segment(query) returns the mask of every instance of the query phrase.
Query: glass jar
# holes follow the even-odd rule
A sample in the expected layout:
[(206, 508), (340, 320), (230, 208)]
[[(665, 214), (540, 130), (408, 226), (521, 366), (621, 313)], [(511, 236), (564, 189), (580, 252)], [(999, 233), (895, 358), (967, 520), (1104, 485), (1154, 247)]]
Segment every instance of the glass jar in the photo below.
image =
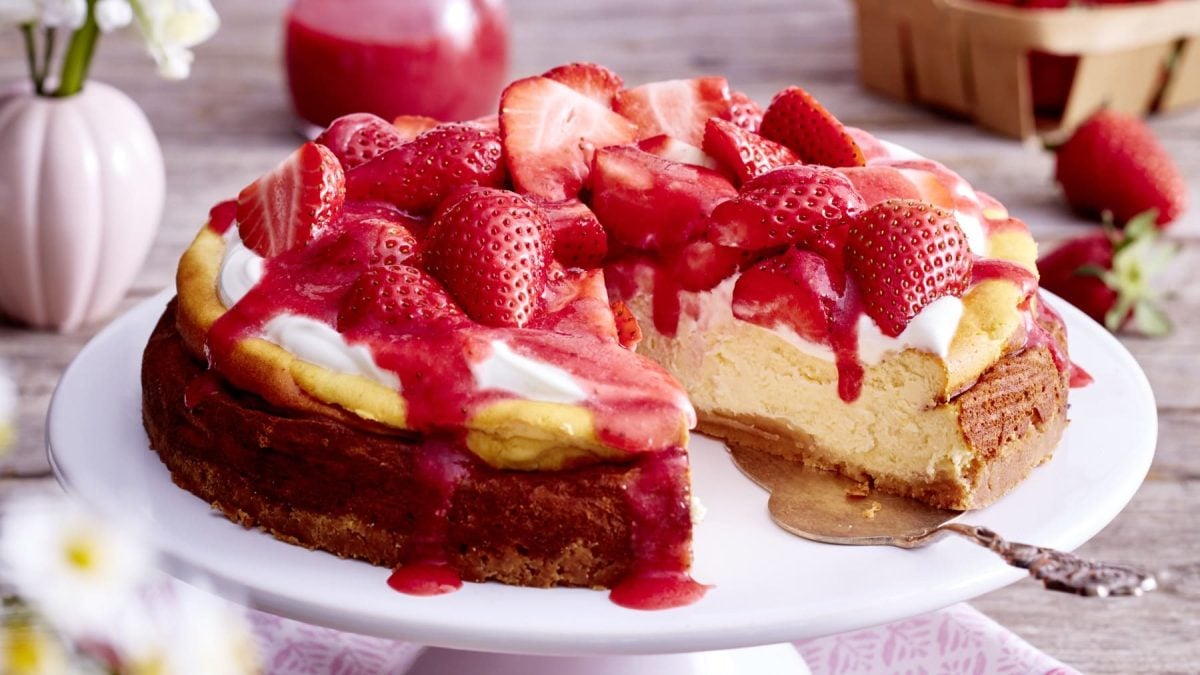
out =
[(323, 128), (340, 115), (368, 111), (390, 120), (401, 114), (429, 116), (440, 121), (466, 120), (495, 113), (508, 68), (508, 20), (504, 0), (294, 0), (286, 19), (285, 63), (292, 102), (297, 115), (306, 123)]

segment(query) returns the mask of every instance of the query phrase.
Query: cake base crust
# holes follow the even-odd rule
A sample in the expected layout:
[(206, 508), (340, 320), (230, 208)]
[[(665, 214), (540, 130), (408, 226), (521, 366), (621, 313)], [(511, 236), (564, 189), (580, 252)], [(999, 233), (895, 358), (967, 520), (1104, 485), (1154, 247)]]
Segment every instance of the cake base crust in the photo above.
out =
[[(601, 464), (558, 472), (522, 472), (493, 469), (461, 448), (461, 441), (376, 432), (353, 427), (329, 418), (275, 409), (259, 398), (216, 381), (189, 407), (184, 402), (189, 386), (205, 372), (204, 365), (187, 350), (176, 327), (174, 300), (158, 323), (145, 350), (142, 370), (144, 422), (151, 444), (179, 486), (205, 500), (230, 519), (247, 527), (260, 527), (284, 541), (390, 567), (412, 562), (435, 531), (446, 562), (468, 581), (494, 580), (515, 585), (611, 587), (629, 574), (635, 565), (633, 514), (628, 493), (643, 463)], [(445, 481), (428, 466), (431, 446), (452, 454), (453, 489), (445, 496)], [(688, 499), (687, 474), (672, 476), (676, 498)], [(444, 518), (431, 529), (429, 518), (441, 499), (449, 499)], [(691, 524), (686, 515), (674, 526), (690, 537)]]

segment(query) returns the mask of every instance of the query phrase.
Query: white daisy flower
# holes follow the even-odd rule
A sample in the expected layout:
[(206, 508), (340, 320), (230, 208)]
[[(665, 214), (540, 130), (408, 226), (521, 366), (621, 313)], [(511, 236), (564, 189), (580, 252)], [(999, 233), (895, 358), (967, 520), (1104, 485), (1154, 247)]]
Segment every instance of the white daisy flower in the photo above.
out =
[(128, 0), (98, 0), (95, 4), (93, 11), (97, 24), (101, 31), (106, 33), (129, 25), (133, 18), (133, 11)]
[(0, 625), (0, 671), (8, 675), (58, 675), (62, 673), (70, 672), (69, 657), (60, 641), (43, 627), (29, 622), (21, 618), (3, 617), (4, 621)]
[(17, 593), (50, 623), (72, 638), (100, 637), (105, 635), (118, 611), (135, 601), (139, 586), (144, 583), (153, 563), (153, 553), (131, 532), (110, 522), (102, 522), (90, 516), (71, 500), (40, 497), (11, 503), (0, 517), (0, 576), (15, 586)]

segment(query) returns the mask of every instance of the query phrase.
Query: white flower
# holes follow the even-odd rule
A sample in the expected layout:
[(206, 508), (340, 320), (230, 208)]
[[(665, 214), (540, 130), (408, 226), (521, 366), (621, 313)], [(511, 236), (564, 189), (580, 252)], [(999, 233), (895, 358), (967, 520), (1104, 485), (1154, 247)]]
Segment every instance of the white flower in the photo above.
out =
[(182, 79), (188, 77), (193, 57), (191, 48), (209, 39), (219, 27), (219, 18), (209, 0), (130, 0), (137, 21), (150, 53), (158, 65), (160, 75), (169, 79)]
[(80, 28), (84, 23), (87, 17), (88, 7), (87, 0), (40, 0), (41, 8), (41, 22), (44, 26), (63, 28), (74, 30)]
[(43, 627), (21, 618), (6, 617), (0, 628), (0, 672), (10, 675), (57, 675), (62, 673), (71, 672), (66, 651), (58, 639)]
[(97, 0), (93, 10), (95, 19), (100, 30), (106, 33), (116, 29), (123, 28), (131, 23), (133, 16), (133, 12), (128, 0)]
[(0, 26), (7, 26), (24, 24), (36, 21), (40, 15), (37, 0), (0, 0)]
[(73, 637), (104, 636), (117, 612), (132, 603), (153, 562), (152, 552), (128, 530), (89, 516), (71, 500), (40, 497), (11, 503), (0, 518), (0, 576), (15, 586), (16, 591), (58, 629)]

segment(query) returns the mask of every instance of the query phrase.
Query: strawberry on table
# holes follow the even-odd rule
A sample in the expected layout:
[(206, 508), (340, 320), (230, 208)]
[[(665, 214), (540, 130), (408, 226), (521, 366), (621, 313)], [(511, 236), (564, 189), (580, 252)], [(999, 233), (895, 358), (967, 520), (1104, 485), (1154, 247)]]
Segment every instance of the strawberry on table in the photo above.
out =
[(561, 83), (607, 107), (611, 107), (613, 98), (623, 86), (623, 79), (610, 69), (594, 63), (584, 62), (578, 62), (561, 65), (548, 71), (542, 75)]
[(633, 123), (617, 114), (608, 107), (560, 82), (544, 77), (531, 77), (514, 82), (501, 94), (500, 131), (509, 172), (518, 191), (552, 202), (576, 197), (586, 180), (595, 150), (606, 146), (625, 144), (634, 140), (636, 129)]
[(1067, 141), (1057, 148), (1056, 177), (1070, 206), (1092, 216), (1110, 210), (1116, 223), (1120, 226), (1145, 210), (1156, 209), (1159, 227), (1173, 222), (1185, 209), (1187, 201), (1187, 186), (1176, 164), (1143, 121), (1134, 116), (1109, 110), (1101, 110), (1084, 122)]
[(269, 258), (306, 243), (329, 227), (340, 215), (345, 199), (345, 178), (341, 164), (329, 148), (310, 142), (303, 145), (276, 167), (242, 190), (237, 198), (237, 218), (239, 234), (244, 244), (261, 256)]
[(843, 125), (811, 95), (801, 87), (790, 87), (777, 94), (764, 113), (759, 132), (762, 136), (788, 147), (805, 163), (838, 167), (861, 166), (865, 163), (862, 151)]
[(355, 113), (335, 119), (326, 130), (314, 141), (329, 148), (341, 163), (344, 169), (348, 170), (364, 163), (408, 140), (394, 126), (378, 116), (368, 113)]
[(548, 227), (540, 209), (523, 196), (508, 191), (484, 187), (474, 187), (459, 192), (438, 214), (428, 232), (423, 255), (428, 270), (437, 276), (471, 318), (486, 325), (522, 327), (527, 324), (539, 306), (546, 281), (546, 253), (542, 234)]
[(761, 250), (784, 245), (795, 244), (830, 257), (839, 257), (844, 240), (848, 220), (865, 210), (866, 206), (848, 178), (835, 170), (820, 166), (806, 165), (784, 167), (764, 174), (746, 183), (738, 197), (717, 206), (712, 213), (707, 238), (717, 244), (748, 250)]
[(745, 130), (731, 122), (717, 118), (710, 118), (706, 124), (703, 145), (704, 151), (718, 161), (737, 177), (739, 183), (744, 183), (762, 174), (783, 166), (801, 163), (799, 158), (789, 149), (754, 133)]
[(832, 269), (825, 258), (813, 253), (792, 248), (782, 254), (759, 262), (744, 271), (734, 286), (732, 300), (732, 311), (736, 318), (769, 328), (784, 324), (805, 340), (821, 343), (828, 342), (832, 324), (845, 288), (844, 277)]
[(350, 335), (387, 335), (436, 322), (451, 322), (464, 321), (465, 317), (436, 279), (416, 267), (400, 264), (371, 269), (358, 278), (342, 301), (337, 320), (337, 331)]
[(552, 233), (553, 249), (553, 258), (565, 267), (576, 267), (588, 269), (599, 266), (607, 253), (607, 234), (593, 212), (584, 204), (576, 199), (560, 202), (549, 202), (541, 204), (549, 229)]
[(1060, 296), (1114, 332), (1130, 327), (1143, 334), (1154, 336), (1169, 332), (1171, 323), (1155, 303), (1156, 292), (1149, 282), (1165, 268), (1177, 252), (1177, 247), (1160, 244), (1153, 211), (1135, 216), (1120, 233), (1109, 226), (1104, 233), (1071, 239), (1038, 260), (1041, 287)]
[(346, 179), (347, 195), (353, 199), (374, 199), (386, 201), (402, 209), (418, 213), (431, 212), (456, 188), (478, 185), (498, 188), (506, 182), (499, 137), (495, 132), (466, 124), (444, 124), (436, 127), (348, 172)]
[(655, 82), (619, 92), (613, 100), (613, 109), (636, 124), (638, 129), (637, 138), (641, 139), (662, 134), (668, 135), (694, 146), (700, 146), (703, 142), (705, 124), (710, 117), (729, 119), (731, 110), (730, 94), (727, 81), (722, 77), (702, 77), (693, 79)]
[(923, 202), (895, 199), (879, 203), (853, 219), (847, 234), (846, 268), (856, 281), (863, 297), (864, 309), (886, 335), (896, 338), (920, 311), (937, 299), (946, 295), (961, 296), (969, 283), (973, 260), (964, 233), (951, 213)]
[(763, 116), (763, 112), (760, 106), (752, 99), (741, 91), (733, 91), (730, 96), (731, 105), (729, 119), (736, 125), (748, 131), (758, 133)]
[(719, 173), (697, 166), (672, 162), (642, 151), (633, 146), (617, 146), (597, 151), (591, 176), (592, 209), (613, 240), (623, 245), (642, 250), (665, 250), (679, 247), (702, 232), (705, 219), (717, 204), (736, 196), (737, 192), (730, 182)]

